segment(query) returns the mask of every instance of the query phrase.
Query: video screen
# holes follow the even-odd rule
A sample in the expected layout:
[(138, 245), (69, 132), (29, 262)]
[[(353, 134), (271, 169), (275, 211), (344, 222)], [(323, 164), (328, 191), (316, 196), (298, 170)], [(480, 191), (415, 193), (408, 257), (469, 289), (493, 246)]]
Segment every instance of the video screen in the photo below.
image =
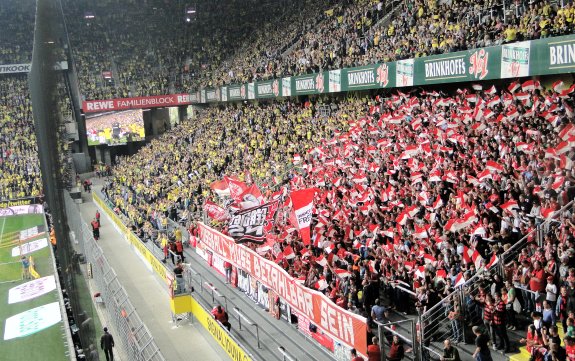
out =
[(125, 144), (129, 142), (141, 141), (145, 140), (145, 133), (143, 115), (143, 109), (131, 110), (104, 114), (86, 118), (86, 125), (88, 141), (88, 145), (107, 145), (112, 146)]

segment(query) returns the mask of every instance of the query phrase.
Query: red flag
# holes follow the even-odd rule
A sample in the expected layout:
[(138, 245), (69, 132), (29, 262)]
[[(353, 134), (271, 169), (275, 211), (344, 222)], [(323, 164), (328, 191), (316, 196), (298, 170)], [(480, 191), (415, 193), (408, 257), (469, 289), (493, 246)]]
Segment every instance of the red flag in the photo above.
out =
[(341, 278), (351, 277), (351, 273), (344, 269), (342, 269), (336, 268), (335, 271), (336, 275)]
[(513, 93), (520, 88), (520, 86), (519, 82), (515, 81), (508, 86), (508, 91), (511, 93)]
[(456, 287), (461, 286), (465, 284), (465, 280), (462, 273), (460, 272), (456, 277), (454, 286)]
[(503, 210), (511, 211), (516, 208), (519, 208), (518, 203), (514, 200), (512, 199), (508, 201), (500, 206)]
[(429, 225), (420, 226), (416, 225), (415, 224), (414, 229), (413, 236), (420, 239), (429, 238), (429, 234), (428, 232), (431, 226)]
[(204, 209), (207, 213), (209, 217), (219, 222), (226, 221), (224, 220), (228, 219), (228, 215), (225, 209), (212, 202), (208, 200), (207, 199), (204, 205)]
[(558, 93), (561, 93), (564, 82), (560, 80), (557, 81), (552, 84), (552, 86), (553, 90)]
[(224, 179), (228, 185), (231, 198), (238, 203), (242, 202), (242, 200), (241, 196), (249, 187), (245, 183), (226, 176), (225, 175)]
[(489, 95), (494, 95), (496, 93), (496, 89), (494, 85), (491, 85), (493, 86), (486, 90), (485, 89), (485, 93)]
[(317, 190), (316, 188), (310, 188), (297, 191), (291, 193), (290, 197), (292, 202), (293, 211), (297, 219), (297, 223), (303, 243), (307, 246), (310, 242), (310, 228), (312, 217), (313, 198)]
[(535, 81), (533, 80), (527, 80), (529, 81), (525, 81), (522, 85), (522, 90), (525, 91), (531, 91), (535, 90)]
[(252, 184), (249, 188), (244, 191), (240, 196), (240, 200), (239, 204), (241, 209), (246, 209), (258, 206), (264, 203), (263, 197), (259, 189), (256, 184)]
[(486, 168), (491, 172), (500, 172), (504, 171), (504, 166), (494, 161), (487, 161)]
[(325, 255), (321, 254), (320, 257), (316, 258), (316, 263), (322, 266), (325, 266), (327, 263), (327, 259), (323, 256)]
[(437, 270), (436, 274), (436, 278), (440, 278), (445, 279), (447, 278), (447, 273), (444, 269), (440, 269), (438, 270)]
[(288, 245), (288, 246), (284, 248), (283, 254), (286, 259), (291, 259), (295, 258), (295, 253), (292, 247)]
[(494, 265), (498, 263), (498, 256), (497, 258), (496, 254), (493, 254), (489, 262), (486, 266), (487, 269), (491, 268)]
[(215, 181), (211, 183), (210, 188), (219, 196), (228, 196), (230, 195), (230, 191), (228, 185), (228, 183), (224, 180), (218, 180), (220, 181)]

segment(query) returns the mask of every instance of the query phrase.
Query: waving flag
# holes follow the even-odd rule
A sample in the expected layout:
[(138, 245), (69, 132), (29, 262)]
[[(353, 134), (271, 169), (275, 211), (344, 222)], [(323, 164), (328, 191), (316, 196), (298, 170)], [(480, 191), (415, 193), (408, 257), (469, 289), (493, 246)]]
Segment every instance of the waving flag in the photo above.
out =
[(518, 81), (513, 81), (508, 87), (508, 91), (511, 93), (513, 93), (518, 90), (521, 86)]
[(555, 82), (552, 85), (553, 90), (558, 93), (561, 93), (564, 83), (563, 81), (559, 80)]
[(214, 182), (210, 184), (210, 188), (219, 196), (221, 197), (230, 195), (230, 190), (228, 186), (228, 183), (224, 180), (220, 180), (218, 181), (214, 181)]
[(310, 228), (312, 217), (313, 198), (318, 189), (315, 188), (310, 188), (297, 191), (291, 193), (290, 197), (292, 202), (293, 211), (296, 217), (298, 226), (302, 240), (305, 245), (309, 245), (311, 236)]
[(522, 90), (525, 91), (534, 91), (535, 89), (535, 81), (533, 80), (527, 80), (529, 81), (525, 81), (522, 85)]
[(493, 254), (490, 260), (486, 266), (487, 269), (491, 268), (493, 266), (498, 263), (498, 256), (497, 258), (496, 254)]
[(288, 245), (288, 246), (284, 248), (283, 253), (284, 257), (289, 260), (295, 258), (295, 253), (292, 247)]
[(516, 201), (512, 199), (499, 206), (505, 211), (511, 211), (516, 208), (519, 208), (517, 201)]
[(239, 197), (241, 200), (239, 203), (241, 209), (246, 209), (259, 206), (264, 203), (263, 197), (259, 189), (256, 184), (252, 184), (249, 188), (244, 191)]
[(224, 221), (228, 219), (228, 214), (225, 209), (212, 202), (208, 200), (206, 200), (203, 207), (209, 217), (219, 222), (220, 222)]
[(241, 197), (244, 192), (249, 189), (249, 186), (243, 182), (237, 180), (230, 177), (225, 176), (224, 179), (226, 182), (228, 186), (231, 198), (238, 203), (239, 203), (243, 202)]
[(504, 170), (504, 166), (494, 161), (487, 161), (486, 168), (491, 172), (503, 172)]
[(465, 280), (462, 273), (460, 272), (456, 277), (454, 285), (454, 287), (458, 287), (463, 285), (465, 284)]
[(429, 238), (429, 230), (431, 227), (430, 225), (426, 225), (422, 226), (415, 225), (414, 227), (414, 231), (413, 235), (415, 238), (424, 239)]

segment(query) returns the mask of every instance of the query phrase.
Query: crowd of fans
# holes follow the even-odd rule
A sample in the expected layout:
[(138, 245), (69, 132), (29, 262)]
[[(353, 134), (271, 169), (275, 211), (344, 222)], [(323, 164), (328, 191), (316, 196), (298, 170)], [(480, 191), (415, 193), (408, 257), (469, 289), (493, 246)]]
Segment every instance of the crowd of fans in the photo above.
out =
[(13, 199), (40, 195), (42, 186), (31, 106), (26, 75), (2, 75), (0, 79), (0, 200)]
[(202, 5), (191, 13), (180, 3), (167, 4), (159, 0), (144, 2), (109, 0), (103, 2), (65, 1), (64, 11), (83, 96), (88, 99), (153, 95), (189, 91), (193, 89), (262, 80), (272, 78), (437, 54), (572, 33), (575, 10), (570, 0), (555, 6), (542, 0), (507, 3), (504, 7), (500, 1), (488, 0), (479, 2), (463, 0), (442, 1), (434, 0), (411, 0), (400, 2), (373, 0), (266, 2), (254, 4), (245, 1), (217, 2)]
[(1, 47), (0, 48), (0, 64), (19, 64), (31, 62), (32, 48), (34, 32), (34, 21), (36, 0), (5, 0), (0, 10), (0, 27), (2, 31), (0, 38)]
[(184, 30), (183, 15), (176, 3), (171, 4), (158, 0), (144, 2), (107, 0), (99, 2), (83, 1), (63, 1), (63, 8), (82, 94), (87, 99), (156, 95), (172, 93), (169, 87), (170, 78), (168, 74), (178, 74), (183, 67), (184, 60), (180, 55), (184, 50), (183, 37)]
[[(345, 98), (327, 103), (251, 105), (207, 108), (192, 122), (187, 122), (156, 140), (133, 157), (121, 159), (104, 191), (117, 209), (128, 216), (135, 228), (164, 228), (167, 217), (184, 221), (200, 210), (204, 199), (219, 200), (209, 192), (209, 184), (225, 175), (255, 180), (267, 197), (282, 185), (292, 190), (315, 187), (320, 190), (315, 199), (312, 245), (305, 246), (287, 217), (280, 216), (275, 232), (282, 247), (266, 251), (264, 256), (277, 261), (295, 278), (329, 295), (338, 305), (369, 317), (381, 289), (399, 311), (406, 311), (408, 293), (398, 291), (397, 285), (415, 293), (417, 311), (424, 312), (448, 294), (454, 286), (496, 263), (500, 254), (528, 234), (531, 242), (519, 264), (509, 264), (509, 279), (493, 282), (494, 288), (473, 293), (465, 314), (477, 313), (482, 323), (489, 293), (513, 304), (503, 283), (535, 292), (544, 292), (547, 276), (559, 288), (568, 280), (559, 276), (575, 261), (571, 212), (561, 214), (560, 227), (550, 227), (540, 250), (533, 235), (534, 228), (572, 200), (574, 195), (572, 167), (573, 97), (569, 89), (560, 93), (544, 89), (535, 81), (499, 89), (494, 86), (480, 91), (478, 86), (448, 94), (420, 90), (372, 99)], [(537, 313), (541, 307), (535, 296), (524, 296), (521, 307)], [(288, 246), (297, 253), (293, 259), (280, 256)], [(330, 105), (332, 113), (323, 117), (320, 107)], [(506, 327), (496, 327), (491, 335), (495, 339)], [(497, 345), (508, 350), (509, 343), (497, 341)], [(460, 334), (454, 331), (454, 341), (462, 341)], [(575, 290), (570, 306), (575, 312)], [(505, 326), (513, 326), (511, 316)], [(537, 269), (546, 269), (543, 277)], [(498, 325), (493, 319), (487, 325)]]

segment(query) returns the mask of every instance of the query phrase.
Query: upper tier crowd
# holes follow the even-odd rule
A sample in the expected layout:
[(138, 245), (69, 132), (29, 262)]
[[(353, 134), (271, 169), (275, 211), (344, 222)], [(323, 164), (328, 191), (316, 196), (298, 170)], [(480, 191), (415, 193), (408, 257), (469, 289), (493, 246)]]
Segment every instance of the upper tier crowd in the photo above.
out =
[(0, 200), (20, 198), (40, 195), (42, 186), (31, 106), (26, 75), (10, 76), (0, 76)]
[[(281, 264), (293, 277), (328, 294), (337, 305), (367, 316), (381, 290), (387, 290), (394, 306), (405, 311), (407, 293), (395, 292), (398, 285), (415, 293), (417, 309), (422, 313), (452, 291), (454, 286), (475, 275), (480, 270), (496, 265), (502, 252), (527, 235), (530, 246), (518, 261), (507, 265), (507, 279), (492, 281), (498, 285), (475, 294), (467, 314), (475, 314), (482, 323), (485, 308), (495, 303), (486, 292), (513, 304), (514, 287), (544, 294), (548, 283), (559, 289), (565, 285), (569, 293), (563, 299), (565, 323), (575, 310), (575, 284), (566, 276), (575, 263), (575, 213), (558, 211), (574, 199), (573, 144), (575, 133), (572, 89), (544, 90), (538, 82), (514, 83), (505, 88), (475, 86), (448, 94), (415, 90), (407, 94), (399, 92), (387, 98), (345, 98), (326, 103), (292, 103), (215, 107), (203, 110), (193, 122), (187, 122), (148, 145), (135, 156), (121, 159), (104, 191), (137, 231), (150, 234), (166, 226), (167, 217), (186, 222), (199, 212), (205, 199), (221, 202), (210, 192), (209, 184), (225, 175), (254, 180), (267, 197), (281, 186), (293, 190), (317, 186), (312, 233), (313, 245), (305, 246), (287, 217), (274, 229), (282, 247), (262, 252), (264, 256)], [(545, 234), (538, 245), (534, 232), (537, 225), (555, 216), (557, 222), (544, 228)], [(525, 296), (521, 304), (528, 311), (540, 311), (537, 301)], [(284, 251), (291, 248), (297, 256), (285, 257)], [(509, 344), (501, 339), (497, 345), (508, 350)], [(513, 327), (514, 314), (504, 326)], [(492, 319), (494, 342), (498, 329)], [(324, 115), (325, 104), (331, 109), (331, 115)], [(454, 331), (453, 338), (459, 342), (462, 336)]]
[(2, 3), (0, 10), (0, 27), (3, 31), (0, 35), (0, 64), (15, 64), (30, 63), (31, 59), (34, 31), (35, 6), (36, 0), (7, 0)]
[[(155, 95), (188, 91), (202, 87), (213, 87), (235, 83), (242, 83), (345, 67), (356, 66), (443, 53), (572, 33), (575, 10), (571, 1), (565, 1), (556, 6), (541, 0), (502, 3), (494, 0), (479, 1), (457, 0), (414, 0), (398, 1), (362, 0), (330, 1), (304, 0), (275, 3), (260, 3), (256, 6), (246, 6), (245, 1), (214, 2), (189, 15), (181, 3), (166, 4), (159, 0), (142, 3), (111, 0), (95, 3), (84, 1), (67, 1), (64, 9), (83, 96), (88, 99)], [(265, 19), (255, 23), (252, 19)]]

